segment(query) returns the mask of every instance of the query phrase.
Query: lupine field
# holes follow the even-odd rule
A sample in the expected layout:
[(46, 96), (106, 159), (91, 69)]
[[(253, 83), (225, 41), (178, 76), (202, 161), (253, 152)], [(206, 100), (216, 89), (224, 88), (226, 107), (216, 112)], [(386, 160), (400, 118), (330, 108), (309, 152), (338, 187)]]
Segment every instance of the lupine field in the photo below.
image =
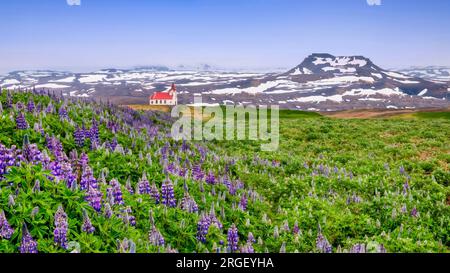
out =
[(403, 119), (339, 120), (310, 113), (287, 111), (280, 112), (280, 150), (272, 153), (259, 152), (260, 143), (249, 141), (177, 142), (169, 136), (172, 120), (166, 113), (137, 111), (109, 104), (65, 97), (43, 91), (14, 91), (2, 90), (0, 101), (0, 253), (147, 253), (164, 252), (198, 253), (331, 252), (370, 253), (401, 252), (449, 252), (450, 202), (450, 120), (447, 114), (419, 115)]

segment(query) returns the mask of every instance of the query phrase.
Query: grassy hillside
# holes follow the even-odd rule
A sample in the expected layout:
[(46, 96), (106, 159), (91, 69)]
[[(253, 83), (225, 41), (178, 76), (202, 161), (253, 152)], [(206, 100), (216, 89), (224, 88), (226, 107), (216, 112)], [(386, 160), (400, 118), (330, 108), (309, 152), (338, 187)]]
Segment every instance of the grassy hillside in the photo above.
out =
[(284, 111), (280, 113), (281, 132), (280, 149), (273, 153), (259, 152), (260, 142), (232, 141), (195, 143), (174, 141), (168, 135), (172, 120), (163, 112), (145, 112), (40, 93), (11, 93), (3, 90), (0, 97), (0, 252), (275, 252), (423, 252), (448, 252), (449, 246), (449, 146), (450, 120), (443, 118), (400, 120), (348, 120), (332, 119), (311, 113)]

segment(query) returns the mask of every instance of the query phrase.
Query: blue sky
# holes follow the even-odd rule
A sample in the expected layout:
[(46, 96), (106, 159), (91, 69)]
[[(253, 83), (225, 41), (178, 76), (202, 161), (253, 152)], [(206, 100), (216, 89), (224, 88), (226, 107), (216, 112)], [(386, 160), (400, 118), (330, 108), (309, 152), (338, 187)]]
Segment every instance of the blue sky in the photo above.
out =
[(297, 65), (309, 54), (315, 52), (325, 52), (337, 55), (364, 55), (371, 58), (375, 63), (388, 68), (418, 65), (450, 65), (450, 0), (381, 0), (381, 5), (370, 6), (366, 0), (82, 0), (80, 5), (68, 5), (67, 0), (13, 0), (0, 2), (1, 19), (0, 30), (0, 72), (22, 69), (59, 69), (79, 71), (108, 67), (125, 67), (156, 64), (169, 65), (206, 63), (222, 67), (251, 68), (290, 67)]

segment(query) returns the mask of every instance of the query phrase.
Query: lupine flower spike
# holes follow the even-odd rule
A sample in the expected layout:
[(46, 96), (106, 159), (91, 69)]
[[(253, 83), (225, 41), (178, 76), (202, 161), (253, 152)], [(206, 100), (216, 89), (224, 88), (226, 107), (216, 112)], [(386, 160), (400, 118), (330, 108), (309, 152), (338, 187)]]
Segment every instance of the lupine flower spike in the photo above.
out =
[(22, 238), (21, 243), (19, 249), (20, 253), (38, 253), (37, 244), (38, 243), (34, 240), (29, 232), (27, 227), (25, 223), (23, 226), (22, 234)]
[(10, 239), (14, 231), (11, 227), (6, 218), (5, 214), (3, 210), (0, 210), (0, 238), (6, 239)]

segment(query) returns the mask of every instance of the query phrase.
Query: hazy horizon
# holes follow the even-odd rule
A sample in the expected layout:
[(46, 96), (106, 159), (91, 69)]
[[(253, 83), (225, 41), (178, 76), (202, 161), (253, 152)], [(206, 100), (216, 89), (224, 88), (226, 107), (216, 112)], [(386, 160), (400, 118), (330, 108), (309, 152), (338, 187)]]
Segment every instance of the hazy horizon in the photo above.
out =
[(181, 65), (195, 66), (205, 64), (226, 69), (265, 70), (294, 67), (311, 53), (329, 53), (335, 55), (363, 55), (384, 68), (405, 68), (415, 66), (450, 66), (450, 34), (441, 30), (450, 28), (450, 1), (432, 0), (348, 0), (344, 1), (328, 0), (248, 0), (244, 1), (230, 0), (165, 0), (131, 2), (123, 0), (110, 1), (104, 0), (91, 1), (83, 0), (46, 0), (40, 1), (18, 0), (0, 3), (0, 9), (7, 11), (2, 16), (3, 22), (0, 26), (0, 30), (4, 37), (0, 46), (0, 73), (4, 74), (12, 71), (46, 69), (79, 72), (90, 72), (105, 68), (130, 68), (138, 66), (159, 65), (174, 67)]

